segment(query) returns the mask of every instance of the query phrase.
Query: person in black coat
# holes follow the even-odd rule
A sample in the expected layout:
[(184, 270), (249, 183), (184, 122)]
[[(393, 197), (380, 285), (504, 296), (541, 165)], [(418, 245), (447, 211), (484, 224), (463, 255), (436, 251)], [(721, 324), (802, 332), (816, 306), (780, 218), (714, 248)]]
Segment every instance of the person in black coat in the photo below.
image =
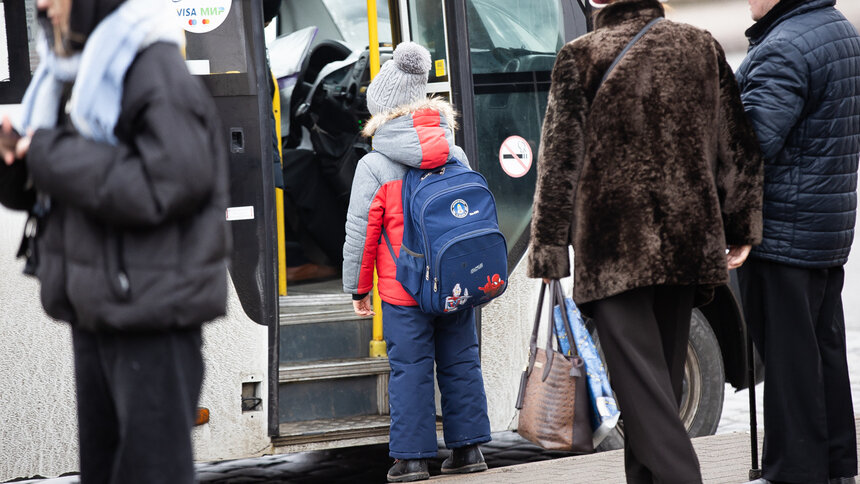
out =
[(845, 327), (841, 295), (846, 263), (854, 235), (858, 158), (860, 154), (860, 35), (835, 7), (835, 0), (749, 0), (755, 24), (747, 31), (751, 47), (737, 74), (745, 108), (756, 129), (765, 161), (763, 241), (751, 251), (748, 262), (738, 270), (745, 314), (753, 339), (765, 365), (763, 479), (758, 482), (827, 483), (853, 483), (857, 468), (855, 424), (846, 355)]
[[(11, 151), (6, 147), (0, 177), (0, 202), (9, 207), (31, 211), (22, 253), (28, 258), (27, 268), (40, 279), (42, 306), (51, 317), (71, 323), (77, 392), (81, 479), (83, 483), (191, 483), (195, 481), (190, 431), (194, 423), (203, 374), (201, 324), (226, 313), (227, 269), (230, 241), (224, 214), (228, 204), (227, 153), (214, 104), (201, 82), (190, 75), (181, 56), (182, 31), (164, 3), (142, 0), (39, 0), (45, 35), (40, 64), (22, 103), (23, 118), (15, 125), (22, 137)], [(2, 126), (7, 140), (11, 128), (8, 117)]]

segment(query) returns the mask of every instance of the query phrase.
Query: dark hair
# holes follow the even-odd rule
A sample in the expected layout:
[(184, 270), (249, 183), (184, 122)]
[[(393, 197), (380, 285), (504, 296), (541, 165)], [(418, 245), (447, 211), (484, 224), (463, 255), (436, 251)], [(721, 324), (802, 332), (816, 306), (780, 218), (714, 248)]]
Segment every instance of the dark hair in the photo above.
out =
[(70, 34), (69, 43), (71, 48), (77, 50), (82, 50), (87, 38), (92, 32), (98, 24), (102, 20), (123, 3), (123, 0), (73, 0), (71, 7), (69, 21), (69, 26)]

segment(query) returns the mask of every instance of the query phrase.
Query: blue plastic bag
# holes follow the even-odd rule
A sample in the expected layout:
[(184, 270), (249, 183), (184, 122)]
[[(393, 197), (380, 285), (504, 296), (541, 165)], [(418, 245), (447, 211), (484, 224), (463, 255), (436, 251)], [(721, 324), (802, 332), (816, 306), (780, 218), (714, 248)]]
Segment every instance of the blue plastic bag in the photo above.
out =
[[(570, 324), (577, 353), (583, 360), (587, 378), (592, 409), (593, 444), (596, 448), (603, 440), (616, 425), (620, 415), (603, 363), (591, 337), (584, 323), (580, 312), (571, 298), (565, 298), (567, 317)], [(553, 316), (554, 328), (561, 352), (567, 355), (571, 355), (571, 348), (567, 333), (565, 329), (560, 307), (556, 305), (553, 309)]]

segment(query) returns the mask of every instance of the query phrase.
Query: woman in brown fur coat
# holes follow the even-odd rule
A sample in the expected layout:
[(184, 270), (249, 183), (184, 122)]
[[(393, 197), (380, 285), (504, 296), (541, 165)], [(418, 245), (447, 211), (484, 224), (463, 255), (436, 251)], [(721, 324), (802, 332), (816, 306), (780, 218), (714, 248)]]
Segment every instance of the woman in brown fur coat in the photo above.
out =
[(746, 118), (734, 76), (718, 43), (705, 31), (665, 20), (658, 22), (630, 48), (601, 86), (601, 79), (620, 52), (644, 26), (665, 12), (657, 0), (602, 0), (609, 5), (595, 16), (595, 31), (564, 46), (556, 59), (541, 143), (528, 264), (530, 277), (558, 279), (570, 275), (568, 245), (574, 245), (574, 298), (595, 321), (625, 422), (625, 465), (628, 483), (692, 483), (701, 481), (697, 458), (678, 415), (691, 311), (711, 297), (713, 287), (728, 282), (728, 269), (741, 265), (751, 246), (761, 240), (762, 164), (756, 137)]

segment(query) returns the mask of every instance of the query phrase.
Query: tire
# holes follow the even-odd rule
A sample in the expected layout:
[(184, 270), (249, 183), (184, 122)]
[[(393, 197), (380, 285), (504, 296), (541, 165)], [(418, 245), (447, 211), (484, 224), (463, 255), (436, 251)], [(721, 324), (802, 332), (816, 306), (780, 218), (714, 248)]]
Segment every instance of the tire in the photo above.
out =
[[(680, 416), (690, 436), (695, 437), (714, 434), (719, 424), (724, 399), (725, 379), (723, 361), (718, 340), (706, 319), (698, 309), (693, 310), (683, 387), (682, 401), (680, 407)], [(600, 451), (623, 448), (624, 443), (623, 432), (623, 419), (595, 450)], [(595, 343), (602, 354), (597, 335), (592, 331)]]

